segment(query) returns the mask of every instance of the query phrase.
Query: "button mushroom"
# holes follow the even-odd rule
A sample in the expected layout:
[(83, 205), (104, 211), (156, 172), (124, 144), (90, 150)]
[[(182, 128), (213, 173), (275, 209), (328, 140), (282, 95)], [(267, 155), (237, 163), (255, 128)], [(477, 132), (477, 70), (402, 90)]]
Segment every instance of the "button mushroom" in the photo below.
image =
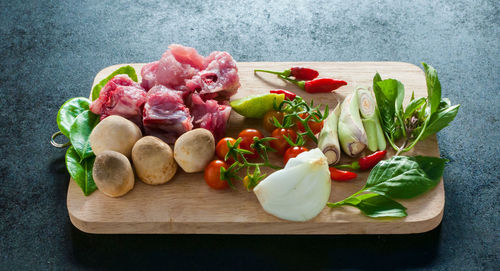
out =
[(137, 175), (141, 181), (147, 184), (156, 185), (165, 183), (172, 179), (177, 170), (177, 165), (174, 160), (171, 147), (160, 139), (153, 136), (146, 136), (137, 141), (132, 150), (132, 159)]
[(142, 137), (142, 133), (138, 126), (132, 122), (118, 115), (111, 115), (102, 120), (92, 131), (89, 138), (91, 147), (95, 155), (98, 155), (104, 151), (111, 150), (121, 153), (127, 157), (130, 158), (132, 148), (136, 142), (138, 140)]
[(98, 189), (107, 196), (114, 197), (118, 197), (123, 195), (133, 189), (135, 179), (131, 164), (127, 158), (123, 154), (113, 151), (104, 151), (95, 158), (92, 175)]
[(205, 167), (213, 158), (215, 150), (215, 141), (212, 133), (206, 129), (198, 128), (185, 133), (180, 136), (175, 143), (174, 150), (174, 157), (179, 166), (186, 172), (190, 173), (203, 171)]

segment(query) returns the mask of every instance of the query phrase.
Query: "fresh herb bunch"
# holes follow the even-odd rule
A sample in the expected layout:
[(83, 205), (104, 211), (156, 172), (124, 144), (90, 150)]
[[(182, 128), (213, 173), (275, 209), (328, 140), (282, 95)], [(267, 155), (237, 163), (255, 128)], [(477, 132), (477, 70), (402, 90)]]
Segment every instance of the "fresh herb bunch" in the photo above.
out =
[[(252, 148), (258, 153), (263, 162), (250, 162), (245, 158), (245, 154), (252, 154), (252, 152), (246, 149), (238, 148), (243, 138), (239, 137), (233, 145), (227, 140), (228, 151), (224, 159), (226, 161), (233, 159), (235, 162), (225, 170), (224, 166), (220, 168), (221, 172), (220, 175), (222, 180), (226, 181), (231, 188), (235, 188), (231, 180), (238, 179), (242, 181), (247, 189), (250, 190), (254, 188), (260, 181), (266, 177), (266, 174), (262, 174), (260, 170), (261, 167), (269, 167), (275, 169), (280, 169), (281, 167), (271, 164), (268, 156), (268, 152), (277, 152), (266, 143), (277, 138), (272, 137), (258, 138), (260, 137), (254, 136), (253, 143), (249, 146)], [(242, 169), (246, 169), (246, 174), (243, 178), (238, 174)]]
[[(414, 98), (414, 92), (409, 103), (403, 111), (404, 86), (400, 81), (393, 79), (382, 80), (381, 76), (377, 72), (374, 77), (373, 82), (373, 90), (375, 95), (384, 132), (389, 142), (396, 152), (396, 155), (410, 150), (420, 141), (446, 127), (455, 117), (458, 111), (460, 105), (451, 105), (449, 99), (445, 98), (441, 98), (441, 86), (438, 77), (437, 72), (433, 67), (422, 62), (424, 68), (426, 80), (428, 96), (417, 99)], [(403, 138), (404, 142), (399, 148), (395, 142)]]
[(445, 164), (447, 160), (443, 158), (418, 156), (411, 157), (403, 156), (393, 156), (392, 158), (379, 162), (371, 171), (365, 186), (357, 192), (343, 200), (335, 203), (329, 203), (326, 205), (332, 208), (345, 205), (353, 206), (359, 209), (366, 215), (370, 217), (407, 217), (406, 208), (393, 199), (408, 199), (416, 197), (434, 188), (439, 182), (443, 173)]
[(278, 105), (275, 104), (275, 110), (284, 113), (284, 117), (281, 125), (276, 118), (272, 117), (276, 127), (281, 128), (289, 128), (293, 126), (298, 122), (304, 127), (304, 132), (297, 132), (298, 137), (298, 142), (292, 142), (288, 137), (284, 137), (291, 146), (302, 146), (305, 142), (302, 137), (307, 136), (317, 144), (318, 140), (316, 137), (309, 124), (312, 122), (319, 123), (324, 121), (328, 117), (329, 111), (328, 105), (326, 105), (323, 113), (320, 109), (320, 106), (314, 106), (314, 102), (312, 99), (309, 105), (305, 100), (298, 96), (293, 100), (286, 99)]

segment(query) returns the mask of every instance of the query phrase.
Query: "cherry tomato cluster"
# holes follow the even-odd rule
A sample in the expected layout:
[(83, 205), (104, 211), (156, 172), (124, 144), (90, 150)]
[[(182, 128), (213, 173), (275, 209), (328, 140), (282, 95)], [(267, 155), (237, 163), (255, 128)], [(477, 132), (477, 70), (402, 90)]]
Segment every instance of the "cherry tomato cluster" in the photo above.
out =
[(259, 157), (259, 152), (254, 149), (252, 145), (254, 142), (254, 138), (260, 139), (264, 138), (263, 134), (259, 131), (255, 129), (244, 129), (238, 135), (238, 139), (230, 137), (226, 137), (222, 139), (217, 143), (215, 151), (216, 157), (219, 159), (213, 161), (206, 166), (204, 177), (206, 182), (211, 188), (218, 189), (224, 189), (229, 187), (229, 182), (221, 176), (221, 168), (228, 169), (235, 161), (234, 157), (228, 156), (231, 146), (238, 144), (237, 149), (247, 150), (243, 155), (245, 159), (253, 160)]
[[(217, 159), (209, 163), (205, 169), (204, 176), (206, 182), (211, 188), (218, 189), (224, 189), (229, 187), (228, 177), (221, 175), (233, 168), (233, 163), (238, 162), (237, 170), (247, 166), (255, 167), (254, 174), (247, 174), (242, 180), (245, 187), (250, 188), (254, 186), (264, 175), (260, 174), (259, 166), (270, 166), (266, 150), (262, 158), (267, 161), (263, 163), (258, 163), (248, 162), (256, 159), (263, 154), (255, 149), (255, 142), (260, 142), (259, 144), (263, 144), (262, 142), (269, 142), (267, 149), (278, 153), (283, 156), (284, 165), (291, 159), (304, 152), (309, 150), (302, 146), (292, 146), (289, 142), (297, 142), (297, 134), (293, 129), (285, 128), (275, 128), (270, 138), (264, 138), (263, 134), (259, 130), (253, 129), (245, 129), (240, 132), (237, 139), (230, 137), (226, 137), (222, 139), (217, 143), (215, 151)], [(236, 144), (238, 152), (242, 153), (243, 158), (240, 157), (236, 162), (233, 155), (228, 154)], [(286, 137), (290, 140), (288, 141), (284, 138)]]

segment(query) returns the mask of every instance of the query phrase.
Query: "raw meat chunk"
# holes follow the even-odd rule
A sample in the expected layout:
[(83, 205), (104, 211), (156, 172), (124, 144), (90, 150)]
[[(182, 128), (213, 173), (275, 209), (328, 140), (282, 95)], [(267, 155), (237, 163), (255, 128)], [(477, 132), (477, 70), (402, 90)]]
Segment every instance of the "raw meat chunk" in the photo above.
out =
[(142, 109), (146, 99), (146, 91), (136, 82), (135, 82), (127, 75), (120, 74), (114, 77), (102, 88), (98, 99), (92, 102), (89, 109), (94, 113), (100, 115), (101, 120), (111, 115), (119, 115), (134, 122), (140, 127), (142, 127)]
[(205, 64), (206, 68), (198, 73), (190, 80), (186, 80), (186, 86), (190, 89), (199, 93), (203, 99), (212, 99), (216, 97), (227, 98), (235, 94), (240, 86), (236, 63), (229, 53), (225, 52), (216, 52), (211, 53), (205, 60)]
[(149, 90), (143, 112), (143, 122), (146, 134), (158, 137), (168, 143), (172, 144), (182, 134), (192, 129), (193, 128), (192, 119), (188, 108), (186, 107), (182, 98), (182, 92), (170, 89), (162, 85), (156, 85)]
[(151, 88), (156, 84), (156, 74), (158, 69), (159, 63), (159, 61), (155, 61), (147, 64), (141, 69), (141, 75), (142, 79), (141, 86), (147, 91)]
[(203, 57), (198, 54), (195, 49), (188, 47), (184, 47), (180, 45), (171, 45), (167, 51), (163, 54), (161, 59), (160, 59), (156, 75), (156, 83), (172, 88), (174, 88), (185, 84), (185, 80), (190, 79), (197, 74), (199, 70), (203, 68)]
[(204, 64), (204, 57), (198, 54), (196, 50), (194, 48), (188, 47), (183, 46), (178, 44), (171, 44), (168, 48), (170, 49), (173, 55), (177, 61), (184, 64), (188, 64), (193, 67), (199, 70), (200, 70), (204, 69), (205, 65)]
[(226, 127), (231, 111), (231, 107), (227, 105), (222, 105), (218, 104), (216, 100), (211, 100), (203, 101), (199, 94), (194, 93), (191, 97), (191, 114), (193, 117), (193, 124), (194, 128), (204, 128), (212, 132), (216, 140), (221, 139), (225, 134)]

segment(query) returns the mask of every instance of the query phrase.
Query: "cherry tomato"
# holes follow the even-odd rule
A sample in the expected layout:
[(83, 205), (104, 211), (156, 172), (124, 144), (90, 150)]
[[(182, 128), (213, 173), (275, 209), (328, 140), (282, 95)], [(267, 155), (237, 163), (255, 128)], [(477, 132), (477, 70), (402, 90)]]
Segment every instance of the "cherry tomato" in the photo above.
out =
[(269, 110), (264, 116), (263, 119), (263, 123), (264, 129), (265, 129), (270, 132), (274, 131), (276, 128), (274, 124), (273, 117), (274, 117), (282, 124), (284, 116), (285, 115), (281, 112), (273, 110)]
[(246, 154), (245, 157), (251, 159), (257, 158), (259, 156), (257, 152), (250, 146), (253, 142), (253, 137), (258, 137), (259, 139), (263, 138), (263, 136), (261, 132), (255, 129), (245, 129), (240, 132), (238, 136), (242, 138), (242, 140), (239, 146), (242, 149), (248, 150), (252, 152), (254, 154)]
[[(323, 121), (319, 122), (315, 122), (313, 119), (313, 117), (312, 116), (308, 122), (308, 125), (314, 134), (316, 134), (320, 132), (323, 127)], [(299, 131), (301, 132), (305, 132), (305, 128), (304, 127), (300, 121), (296, 120), (296, 122), (295, 122)], [(305, 118), (309, 115), (306, 113), (302, 113), (304, 114), (300, 114), (300, 117), (304, 119)]]
[[(232, 144), (233, 144), (237, 141), (233, 138), (229, 137), (224, 137), (226, 138), (223, 138), (217, 143), (216, 148), (216, 155), (220, 160), (224, 161), (224, 159), (229, 150), (227, 143), (228, 141)], [(231, 158), (227, 161), (229, 162), (235, 160)]]
[(228, 166), (224, 161), (218, 160), (212, 160), (206, 167), (204, 173), (204, 177), (205, 181), (211, 188), (216, 189), (224, 189), (228, 187), (229, 187), (229, 185), (227, 181), (221, 180), (220, 175), (220, 171), (221, 167), (228, 168)]
[(271, 140), (270, 142), (270, 146), (276, 150), (277, 150), (279, 154), (283, 155), (285, 152), (290, 146), (283, 136), (287, 136), (291, 141), (296, 142), (297, 138), (297, 135), (295, 131), (291, 129), (280, 128), (276, 128), (272, 133), (272, 137), (277, 138), (276, 140)]
[(289, 159), (294, 158), (300, 154), (300, 153), (308, 151), (309, 150), (305, 147), (301, 146), (294, 146), (296, 147), (291, 147), (287, 149), (284, 155), (284, 164), (286, 164), (287, 163)]

